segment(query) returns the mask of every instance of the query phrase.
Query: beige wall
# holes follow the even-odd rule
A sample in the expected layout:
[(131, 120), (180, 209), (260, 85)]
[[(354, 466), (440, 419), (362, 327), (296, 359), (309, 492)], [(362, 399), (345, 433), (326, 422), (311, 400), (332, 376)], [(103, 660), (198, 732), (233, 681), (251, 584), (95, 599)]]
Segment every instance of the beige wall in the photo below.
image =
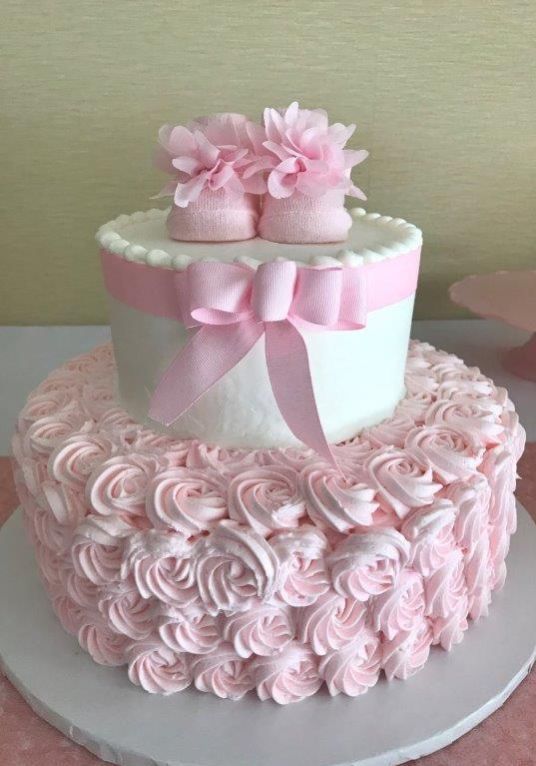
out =
[(1, 121), (2, 234), (0, 290), (0, 323), (86, 323), (107, 321), (93, 236), (98, 225), (120, 213), (147, 208), (162, 181), (149, 163), (157, 126), (166, 121), (182, 121), (201, 112), (231, 110), (258, 116), (263, 105), (284, 105), (296, 97), (306, 106), (324, 105), (335, 119), (358, 122), (359, 132), (354, 144), (369, 148), (371, 156), (357, 177), (369, 196), (368, 209), (407, 218), (424, 228), (424, 260), (417, 314), (423, 318), (456, 315), (445, 294), (448, 284), (465, 273), (536, 265), (536, 89), (536, 2), (486, 0), (389, 2), (353, 0), (205, 1), (199, 0), (0, 0), (2, 46)]

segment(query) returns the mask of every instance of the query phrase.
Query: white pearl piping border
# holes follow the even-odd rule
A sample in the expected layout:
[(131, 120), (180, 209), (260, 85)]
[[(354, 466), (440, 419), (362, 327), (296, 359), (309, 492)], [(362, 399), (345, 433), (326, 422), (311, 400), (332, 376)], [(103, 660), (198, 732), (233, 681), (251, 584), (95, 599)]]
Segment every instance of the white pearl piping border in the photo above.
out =
[[(410, 251), (422, 244), (422, 232), (417, 227), (401, 218), (395, 218), (377, 213), (368, 213), (362, 208), (353, 208), (349, 211), (353, 219), (395, 229), (400, 238), (397, 242), (388, 247), (379, 246), (374, 249), (363, 249), (356, 252), (343, 248), (336, 256), (314, 255), (307, 261), (296, 261), (300, 266), (325, 267), (355, 267), (389, 258), (393, 258)], [(110, 252), (123, 257), (127, 260), (153, 266), (179, 270), (183, 270), (194, 260), (191, 256), (184, 254), (173, 255), (161, 249), (149, 249), (125, 239), (124, 230), (131, 224), (154, 220), (166, 217), (170, 209), (153, 209), (146, 211), (136, 212), (130, 215), (122, 215), (100, 227), (96, 234), (96, 239), (100, 246)], [(256, 269), (262, 262), (249, 257), (239, 256), (234, 260), (246, 264)], [(289, 260), (283, 257), (274, 260)], [(212, 257), (200, 260), (214, 260)]]

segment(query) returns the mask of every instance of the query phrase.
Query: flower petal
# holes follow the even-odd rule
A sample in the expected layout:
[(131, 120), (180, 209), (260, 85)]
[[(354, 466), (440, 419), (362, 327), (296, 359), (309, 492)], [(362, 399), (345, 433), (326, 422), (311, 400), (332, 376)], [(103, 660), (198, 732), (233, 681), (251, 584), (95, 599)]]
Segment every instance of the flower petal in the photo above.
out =
[(172, 164), (174, 168), (187, 174), (193, 176), (197, 174), (203, 167), (199, 161), (195, 158), (187, 156), (181, 156), (173, 159)]
[(199, 196), (205, 185), (207, 175), (207, 171), (201, 173), (185, 183), (178, 183), (174, 195), (174, 201), (177, 206), (182, 208), (186, 208), (190, 202), (194, 202)]
[(296, 175), (283, 174), (278, 172), (277, 170), (274, 170), (269, 174), (267, 183), (268, 191), (272, 197), (278, 199), (290, 197), (294, 192), (296, 184)]

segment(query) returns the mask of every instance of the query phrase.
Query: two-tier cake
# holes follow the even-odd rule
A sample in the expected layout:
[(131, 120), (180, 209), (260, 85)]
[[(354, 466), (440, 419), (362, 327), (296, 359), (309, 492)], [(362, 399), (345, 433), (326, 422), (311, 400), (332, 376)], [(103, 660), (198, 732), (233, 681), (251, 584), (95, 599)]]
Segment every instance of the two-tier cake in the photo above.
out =
[(354, 126), (330, 125), (325, 112), (290, 106), (286, 111), (266, 109), (262, 125), (235, 114), (219, 114), (160, 130), (157, 162), (171, 177), (162, 193), (173, 196), (172, 208), (121, 216), (98, 230), (105, 284), (109, 296), (113, 343), (71, 360), (50, 375), (27, 399), (13, 442), (18, 492), (43, 583), (61, 624), (99, 664), (127, 667), (130, 680), (148, 691), (169, 694), (189, 686), (234, 700), (255, 689), (259, 698), (285, 704), (312, 695), (325, 685), (330, 694), (360, 695), (382, 677), (404, 679), (423, 667), (434, 645), (450, 651), (471, 623), (487, 613), (493, 592), (504, 583), (506, 554), (516, 522), (513, 490), (525, 436), (506, 391), (456, 357), (409, 338), (421, 245), (421, 231), (403, 220), (344, 208), (344, 195), (363, 196), (349, 175), (367, 153), (345, 148)]

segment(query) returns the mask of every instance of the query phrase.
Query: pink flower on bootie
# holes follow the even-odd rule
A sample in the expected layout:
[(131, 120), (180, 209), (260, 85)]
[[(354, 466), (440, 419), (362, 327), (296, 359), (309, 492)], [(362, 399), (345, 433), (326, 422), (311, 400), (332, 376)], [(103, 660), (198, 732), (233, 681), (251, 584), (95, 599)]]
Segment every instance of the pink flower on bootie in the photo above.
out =
[(174, 239), (186, 241), (227, 241), (248, 239), (255, 236), (258, 218), (258, 195), (265, 190), (264, 180), (257, 174), (245, 176), (245, 172), (258, 158), (264, 136), (264, 130), (240, 114), (222, 113), (200, 118), (184, 126), (164, 125), (159, 132), (159, 145), (155, 160), (157, 166), (173, 176), (158, 196), (173, 196), (173, 204), (167, 223), (170, 236)]
[(267, 192), (259, 225), (259, 233), (263, 238), (277, 242), (302, 243), (332, 242), (345, 240), (352, 221), (344, 206), (345, 195), (366, 199), (362, 191), (353, 184), (350, 177), (351, 169), (368, 157), (368, 152), (364, 150), (355, 151), (344, 148), (355, 129), (355, 125), (345, 126), (339, 123), (329, 125), (327, 113), (321, 109), (311, 110), (301, 109), (295, 101), (283, 112), (268, 108), (264, 113), (266, 139), (263, 143), (263, 156), (247, 168), (244, 175), (247, 179), (260, 175), (266, 179)]

